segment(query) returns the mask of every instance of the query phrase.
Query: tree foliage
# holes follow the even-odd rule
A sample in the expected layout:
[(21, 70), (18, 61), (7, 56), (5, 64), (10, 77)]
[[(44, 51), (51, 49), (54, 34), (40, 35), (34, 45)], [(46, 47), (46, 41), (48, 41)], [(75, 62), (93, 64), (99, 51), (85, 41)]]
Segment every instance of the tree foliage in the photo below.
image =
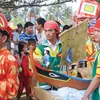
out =
[(98, 3), (100, 3), (100, 0), (97, 0)]
[(9, 8), (13, 10), (24, 7), (39, 7), (53, 5), (60, 4), (68, 2), (73, 2), (77, 0), (51, 0), (53, 1), (49, 0), (0, 0), (0, 7), (4, 9), (9, 9)]
[(72, 12), (72, 7), (65, 5), (67, 4), (61, 4), (63, 5), (58, 5), (50, 6), (48, 7), (46, 12), (48, 13), (45, 14), (45, 18), (48, 20), (49, 19), (54, 20), (58, 20), (58, 16), (59, 17), (61, 18), (63, 22), (67, 22), (67, 20), (71, 18)]

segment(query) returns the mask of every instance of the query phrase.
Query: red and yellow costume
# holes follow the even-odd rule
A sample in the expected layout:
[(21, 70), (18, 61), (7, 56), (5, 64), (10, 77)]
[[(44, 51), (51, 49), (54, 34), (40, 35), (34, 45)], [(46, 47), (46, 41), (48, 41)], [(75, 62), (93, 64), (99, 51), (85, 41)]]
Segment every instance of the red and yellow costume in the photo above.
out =
[(19, 81), (17, 75), (18, 77), (18, 70), (17, 72), (18, 67), (17, 69), (17, 63), (15, 59), (12, 55), (6, 48), (2, 48), (0, 51), (0, 100), (11, 100), (16, 96), (18, 89)]
[[(87, 65), (88, 67), (92, 67), (92, 64), (94, 60), (95, 50), (96, 52), (95, 48), (94, 43), (90, 38), (86, 43), (86, 55)], [(94, 27), (90, 27), (88, 30), (88, 35), (92, 35), (94, 31)]]

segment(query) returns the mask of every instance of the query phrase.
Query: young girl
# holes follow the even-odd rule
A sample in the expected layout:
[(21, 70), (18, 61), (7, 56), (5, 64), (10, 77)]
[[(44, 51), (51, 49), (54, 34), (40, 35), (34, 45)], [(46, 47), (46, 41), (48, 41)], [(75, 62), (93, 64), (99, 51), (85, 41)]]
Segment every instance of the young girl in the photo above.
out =
[(26, 52), (27, 50), (27, 44), (25, 42), (21, 41), (18, 43), (19, 55), (17, 58), (18, 58), (19, 66), (19, 76), (20, 84), (17, 97), (17, 100), (20, 100), (24, 87), (26, 91), (27, 100), (29, 100), (30, 94), (30, 78), (28, 77), (32, 76), (32, 74), (28, 67), (29, 66), (28, 59), (29, 58), (28, 55), (30, 55)]
[[(31, 82), (30, 82), (31, 83), (30, 85), (31, 85), (31, 98), (32, 98), (32, 100), (36, 100), (35, 94), (34, 94), (34, 86), (36, 86), (37, 80), (36, 80), (36, 77), (34, 75), (33, 69), (32, 66), (29, 64), (29, 67), (32, 70), (33, 73), (30, 79)], [(30, 49), (31, 48), (33, 49), (33, 51), (35, 51), (37, 45), (36, 40), (33, 39), (33, 38), (32, 38), (28, 40), (28, 48)], [(29, 62), (30, 63), (30, 62)]]

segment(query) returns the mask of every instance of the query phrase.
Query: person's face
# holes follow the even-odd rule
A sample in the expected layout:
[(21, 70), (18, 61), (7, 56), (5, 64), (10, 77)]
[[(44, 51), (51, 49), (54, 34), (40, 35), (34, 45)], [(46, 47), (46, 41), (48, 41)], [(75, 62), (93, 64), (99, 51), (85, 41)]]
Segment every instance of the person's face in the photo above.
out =
[(27, 50), (27, 45), (24, 45), (23, 50), (23, 52), (26, 52)]
[(48, 40), (52, 40), (57, 38), (56, 34), (57, 36), (57, 31), (54, 29), (46, 29), (45, 32), (46, 37)]
[(92, 41), (94, 40), (94, 32), (90, 32), (92, 33), (89, 33), (89, 36)]
[(5, 35), (3, 36), (1, 32), (0, 34), (0, 50), (4, 45), (4, 44), (6, 41), (7, 40), (7, 36)]
[(99, 43), (100, 43), (100, 29), (96, 28), (95, 29), (95, 33), (94, 31), (93, 38), (94, 42)]
[(25, 30), (28, 34), (32, 34), (33, 32), (33, 26), (29, 26), (25, 28)]
[(18, 29), (17, 29), (19, 33), (21, 33), (23, 28), (22, 27), (18, 27)]
[(36, 43), (33, 43), (30, 45), (33, 49), (34, 51), (36, 48)]
[(35, 26), (37, 30), (37, 31), (41, 29), (41, 24), (38, 24), (36, 21), (36, 26)]

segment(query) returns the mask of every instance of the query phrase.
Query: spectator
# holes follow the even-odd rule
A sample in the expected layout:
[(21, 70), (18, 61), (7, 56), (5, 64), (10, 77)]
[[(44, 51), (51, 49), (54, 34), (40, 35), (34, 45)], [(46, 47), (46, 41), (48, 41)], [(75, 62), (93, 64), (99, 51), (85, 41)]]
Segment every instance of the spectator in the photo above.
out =
[(44, 33), (44, 23), (47, 21), (45, 19), (40, 17), (40, 19), (39, 17), (36, 21), (36, 27), (37, 31), (36, 36), (37, 36), (38, 44), (42, 44), (46, 39), (46, 37)]
[(17, 24), (17, 28), (13, 34), (15, 34), (13, 36), (14, 48), (14, 54), (15, 56), (17, 52), (18, 54), (18, 48), (19, 36), (21, 33), (23, 28), (22, 24), (18, 23), (20, 24)]
[(27, 43), (30, 38), (32, 38), (36, 40), (36, 38), (34, 34), (33, 33), (33, 24), (30, 22), (26, 22), (24, 26), (24, 32), (23, 33), (19, 35), (19, 41), (23, 41)]

